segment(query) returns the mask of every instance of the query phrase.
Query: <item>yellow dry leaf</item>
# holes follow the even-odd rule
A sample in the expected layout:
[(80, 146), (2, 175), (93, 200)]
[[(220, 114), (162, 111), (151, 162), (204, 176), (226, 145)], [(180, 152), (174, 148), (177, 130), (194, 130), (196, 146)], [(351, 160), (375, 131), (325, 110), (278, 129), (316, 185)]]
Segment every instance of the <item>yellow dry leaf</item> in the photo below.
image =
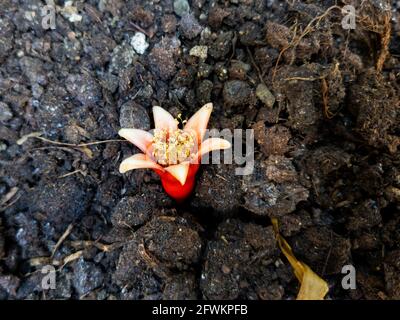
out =
[(82, 146), (78, 148), (90, 159), (94, 158), (93, 157), (93, 152), (86, 146)]
[(309, 268), (306, 264), (302, 263), (304, 269), (303, 278), (301, 282), (301, 286), (297, 296), (297, 300), (323, 300), (329, 289), (327, 283)]
[(322, 279), (318, 275), (312, 271), (310, 267), (304, 263), (296, 259), (293, 253), (292, 249), (285, 239), (280, 235), (279, 231), (278, 222), (276, 218), (271, 219), (272, 223), (279, 246), (283, 253), (286, 257), (291, 265), (294, 271), (295, 276), (299, 280), (300, 284), (300, 289), (298, 293), (297, 300), (323, 300), (329, 289), (327, 283)]

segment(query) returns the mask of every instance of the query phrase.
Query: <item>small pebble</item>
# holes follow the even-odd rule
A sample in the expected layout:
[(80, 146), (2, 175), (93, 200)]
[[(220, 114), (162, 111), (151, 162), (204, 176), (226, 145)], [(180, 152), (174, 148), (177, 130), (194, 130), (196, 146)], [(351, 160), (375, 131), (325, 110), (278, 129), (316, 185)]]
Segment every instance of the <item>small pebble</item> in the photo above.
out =
[(163, 31), (166, 33), (174, 33), (176, 29), (176, 25), (177, 23), (176, 18), (174, 15), (170, 14), (171, 15), (166, 15), (162, 17), (162, 23), (161, 21)]
[(225, 103), (229, 105), (236, 106), (236, 105), (245, 104), (249, 99), (251, 92), (250, 86), (246, 83), (247, 82), (236, 80), (232, 80), (234, 81), (229, 81), (225, 83), (223, 91), (223, 95)]
[(43, 87), (36, 83), (34, 83), (31, 88), (32, 94), (34, 98), (39, 99), (42, 95), (44, 91)]
[(133, 48), (135, 51), (137, 53), (141, 55), (144, 53), (149, 46), (149, 44), (150, 43), (146, 42), (146, 37), (143, 33), (139, 32), (136, 32), (134, 36), (131, 39), (130, 43)]
[(256, 90), (256, 95), (267, 107), (272, 108), (275, 102), (275, 98), (265, 84), (260, 83), (257, 87)]
[(174, 11), (178, 16), (182, 16), (187, 13), (189, 13), (190, 9), (190, 8), (189, 4), (187, 0), (175, 0), (173, 4), (174, 10)]
[(189, 53), (191, 56), (195, 56), (200, 58), (204, 60), (207, 58), (208, 48), (207, 46), (203, 46), (199, 45), (200, 46), (195, 46), (191, 49)]
[(102, 96), (101, 88), (96, 79), (88, 75), (70, 74), (67, 78), (65, 84), (66, 84), (66, 88), (70, 93), (75, 95), (78, 101), (82, 103), (82, 105), (86, 106), (91, 105), (95, 105), (101, 100)]
[(232, 62), (232, 64), (230, 68), (229, 69), (229, 75), (231, 79), (245, 80), (246, 78), (247, 73), (250, 69), (250, 65), (247, 64), (242, 62), (243, 61), (234, 61), (236, 62)]
[(203, 80), (198, 86), (196, 93), (197, 98), (201, 105), (203, 105), (211, 101), (211, 95), (213, 87), (213, 83), (209, 80)]
[(100, 268), (93, 263), (85, 261), (81, 256), (74, 266), (73, 284), (76, 290), (80, 296), (87, 294), (102, 285), (104, 280), (104, 276)]
[(175, 74), (176, 70), (176, 58), (180, 51), (181, 42), (175, 37), (170, 37), (172, 38), (165, 37), (158, 43), (153, 47), (149, 55), (149, 63), (151, 71), (162, 79), (165, 80), (169, 79)]
[(5, 143), (1, 142), (0, 143), (0, 152), (3, 151), (7, 150), (7, 145)]
[(214, 68), (210, 65), (205, 63), (200, 63), (197, 72), (197, 77), (200, 78), (207, 78), (211, 73), (213, 69)]
[(215, 73), (220, 81), (226, 81), (228, 78), (228, 71), (224, 64), (222, 62), (218, 62), (215, 66)]
[(121, 128), (133, 128), (145, 130), (150, 130), (150, 120), (147, 112), (142, 106), (138, 105), (131, 101), (128, 101), (122, 105), (120, 111), (120, 124)]
[(74, 2), (72, 1), (66, 1), (64, 4), (64, 8), (61, 9), (61, 12), (63, 16), (67, 18), (70, 22), (74, 23), (75, 22), (80, 22), (82, 19), (82, 17), (79, 13), (78, 15), (78, 11), (77, 7), (73, 6)]
[(182, 16), (179, 25), (179, 29), (182, 35), (188, 39), (192, 39), (199, 35), (203, 29), (194, 15), (194, 14), (190, 13)]
[(9, 107), (6, 103), (2, 102), (0, 102), (0, 120), (1, 122), (5, 122), (11, 120), (13, 116), (13, 115)]
[(12, 296), (15, 296), (20, 285), (20, 279), (17, 277), (13, 275), (2, 275), (4, 274), (0, 275), (0, 289), (4, 290), (6, 293)]
[(222, 269), (221, 267), (223, 273), (225, 274), (229, 274), (231, 271), (231, 270), (228, 266), (224, 265), (222, 265)]
[(123, 70), (124, 70), (130, 65), (131, 65), (136, 55), (135, 51), (132, 46), (125, 42), (120, 45), (116, 46), (113, 50), (111, 56), (110, 71), (117, 73), (119, 73)]

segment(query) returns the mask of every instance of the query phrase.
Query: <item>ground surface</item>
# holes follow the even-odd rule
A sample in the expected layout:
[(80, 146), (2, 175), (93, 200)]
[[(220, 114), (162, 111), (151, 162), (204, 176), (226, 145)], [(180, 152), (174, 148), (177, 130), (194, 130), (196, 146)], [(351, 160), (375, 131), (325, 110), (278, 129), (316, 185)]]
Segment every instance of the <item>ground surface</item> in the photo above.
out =
[[(344, 30), (341, 25), (342, 16), (334, 1), (201, 0), (109, 1), (56, 1), (56, 30), (43, 30), (40, 10), (44, 3), (36, 0), (1, 0), (0, 12), (0, 299), (161, 299), (294, 299), (299, 286), (287, 261), (276, 244), (270, 218), (278, 218), (282, 234), (292, 246), (296, 255), (329, 283), (331, 299), (400, 299), (400, 79), (400, 31), (398, 3), (374, 0), (357, 3), (356, 30)], [(255, 171), (251, 176), (235, 176), (236, 165), (210, 165), (201, 167), (194, 196), (179, 207), (165, 195), (155, 174), (142, 169), (122, 175), (117, 171), (120, 160), (138, 151), (127, 142), (111, 142), (80, 147), (75, 144), (119, 138), (116, 133), (120, 127), (152, 128), (151, 105), (161, 105), (175, 115), (189, 116), (206, 102), (215, 103), (210, 126), (216, 128), (253, 128), (255, 132)], [(341, 286), (341, 268), (348, 263), (354, 265), (357, 272), (357, 290), (344, 291)], [(43, 290), (41, 269), (51, 264), (57, 269), (56, 290)], [(42, 132), (42, 137), (65, 144), (57, 144), (35, 138), (17, 141), (31, 132)], [(144, 32), (146, 44), (136, 32)], [(339, 7), (353, 2), (337, 1)]]

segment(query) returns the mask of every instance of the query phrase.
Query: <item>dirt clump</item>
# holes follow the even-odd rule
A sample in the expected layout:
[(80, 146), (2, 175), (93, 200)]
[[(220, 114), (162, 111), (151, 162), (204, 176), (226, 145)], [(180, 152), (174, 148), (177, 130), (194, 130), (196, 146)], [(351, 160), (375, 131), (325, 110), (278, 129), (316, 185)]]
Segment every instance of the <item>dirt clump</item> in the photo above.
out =
[(399, 250), (388, 253), (384, 263), (384, 268), (387, 292), (389, 293), (390, 299), (396, 300), (400, 299), (400, 279), (399, 275), (400, 267), (399, 263), (400, 259), (400, 254)]
[(225, 83), (223, 91), (224, 103), (229, 107), (238, 107), (251, 104), (254, 100), (254, 93), (250, 87), (247, 83), (239, 80), (233, 80)]
[[(193, 206), (201, 208), (213, 208), (218, 213), (224, 215), (229, 213), (233, 213), (239, 209), (242, 192), (240, 186), (240, 177), (235, 174), (235, 166), (231, 165), (211, 165), (209, 166), (205, 166), (201, 173), (199, 173), (199, 177), (195, 188), (193, 200)], [(214, 196), (218, 193), (218, 197)]]
[(202, 272), (200, 286), (202, 293), (206, 298), (211, 299), (261, 298), (268, 299), (278, 299), (282, 298), (284, 294), (284, 290), (280, 281), (285, 282), (285, 280), (280, 279), (278, 269), (274, 263), (277, 258), (278, 251), (272, 227), (263, 227), (249, 223), (244, 223), (234, 219), (229, 219), (222, 223), (217, 229), (214, 240), (209, 241), (206, 248), (206, 258)]
[[(242, 180), (242, 190), (244, 194), (244, 202), (243, 206), (248, 210), (259, 215), (266, 215), (270, 217), (280, 217), (289, 213), (293, 212), (296, 208), (297, 203), (307, 200), (309, 195), (308, 190), (299, 183), (298, 174), (296, 170), (289, 159), (276, 156), (263, 161), (256, 160), (253, 175), (244, 176)], [(283, 158), (285, 162), (281, 162)]]
[(364, 75), (360, 76), (359, 81), (351, 87), (352, 112), (357, 116), (357, 129), (369, 145), (378, 148), (386, 147), (392, 153), (396, 152), (400, 143), (400, 138), (396, 130), (399, 119), (399, 110), (400, 103), (399, 94), (399, 90), (393, 87), (390, 82), (380, 81), (375, 72), (369, 70)]
[(265, 156), (274, 155), (284, 155), (290, 148), (288, 145), (288, 143), (291, 138), (291, 134), (289, 129), (281, 125), (277, 125), (267, 128), (262, 120), (253, 125), (254, 132), (254, 136), (257, 142)]
[(290, 242), (298, 257), (305, 261), (311, 268), (320, 274), (335, 274), (340, 273), (343, 266), (350, 263), (351, 256), (350, 252), (351, 246), (349, 241), (337, 234), (329, 228), (324, 226), (306, 228), (305, 231), (295, 236)]
[[(168, 286), (179, 286), (181, 281), (185, 281), (185, 273), (180, 274), (182, 278), (173, 276), (173, 270), (190, 270), (192, 265), (198, 262), (201, 252), (202, 246), (202, 242), (197, 231), (191, 227), (189, 222), (182, 218), (171, 216), (160, 216), (154, 218), (135, 233), (132, 240), (125, 244), (119, 258), (113, 278), (120, 287), (126, 288), (127, 293), (132, 299), (132, 295), (139, 297), (145, 297), (149, 295), (156, 295), (162, 298), (162, 289), (163, 283), (167, 283), (167, 290), (172, 289)], [(173, 293), (167, 291), (164, 295), (169, 296)], [(143, 278), (147, 279), (146, 284), (142, 283)]]
[[(64, 232), (63, 228), (68, 224), (73, 222), (77, 219), (82, 217), (86, 210), (90, 199), (90, 192), (86, 193), (84, 185), (76, 179), (72, 177), (68, 177), (63, 180), (59, 180), (52, 184), (47, 184), (34, 190), (29, 198), (29, 207), (32, 212), (40, 212), (43, 216), (43, 222), (50, 223), (57, 232)], [(60, 214), (61, 211), (64, 214)]]

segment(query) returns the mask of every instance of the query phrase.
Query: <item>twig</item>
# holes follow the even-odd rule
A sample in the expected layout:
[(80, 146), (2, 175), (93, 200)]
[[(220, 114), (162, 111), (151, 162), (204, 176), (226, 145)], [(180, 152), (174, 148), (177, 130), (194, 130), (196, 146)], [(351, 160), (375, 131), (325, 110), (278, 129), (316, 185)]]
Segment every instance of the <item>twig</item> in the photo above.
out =
[(169, 272), (165, 267), (163, 267), (157, 259), (149, 253), (147, 252), (143, 243), (138, 244), (138, 253), (139, 255), (149, 268), (150, 267), (159, 277), (164, 278), (168, 278)]
[(131, 21), (129, 23), (136, 29), (141, 32), (145, 34), (147, 37), (152, 38), (149, 33), (138, 25)]
[(228, 180), (222, 176), (218, 174), (216, 174), (216, 176), (223, 180), (227, 182)]
[(84, 177), (86, 175), (82, 170), (78, 169), (79, 170), (76, 170), (72, 172), (70, 172), (66, 174), (60, 176), (57, 178), (63, 178), (73, 175), (77, 173), (81, 173)]
[(100, 250), (104, 252), (109, 252), (118, 248), (124, 245), (126, 243), (124, 242), (119, 242), (108, 245), (100, 243), (96, 241), (89, 241), (79, 240), (77, 241), (72, 241), (71, 244), (74, 248), (83, 248), (87, 247), (94, 246)]
[(72, 222), (67, 228), (63, 234), (57, 242), (54, 248), (50, 257), (50, 259), (53, 259), (54, 256), (59, 247), (63, 242), (69, 235), (72, 232), (73, 226)]
[(380, 53), (377, 60), (376, 65), (377, 72), (380, 73), (382, 70), (385, 61), (389, 53), (389, 46), (391, 38), (391, 25), (390, 18), (391, 20), (391, 15), (390, 11), (388, 11), (390, 12), (385, 14), (383, 30), (383, 36), (381, 33), (381, 48)]
[(27, 150), (29, 151), (42, 150), (53, 149), (62, 150), (66, 152), (72, 153), (73, 154), (80, 151), (81, 150), (77, 150), (70, 147), (54, 146), (45, 146), (43, 147), (38, 147)]
[(290, 81), (294, 80), (305, 81), (314, 81), (322, 79), (320, 78), (322, 77), (317, 78), (313, 78), (309, 77), (311, 78), (301, 77), (288, 77), (290, 78), (285, 78), (284, 81)]
[(343, 9), (336, 5), (329, 7), (324, 13), (312, 19), (308, 24), (300, 36), (296, 38), (296, 35), (294, 35), (292, 41), (285, 47), (280, 51), (277, 61), (276, 61), (272, 77), (272, 81), (274, 81), (276, 74), (277, 68), (279, 64), (281, 58), (284, 52), (291, 48), (296, 48), (302, 39), (313, 30), (313, 25), (316, 21), (316, 25), (324, 18), (334, 9), (342, 10)]
[(246, 45), (246, 49), (249, 56), (252, 64), (253, 66), (256, 70), (260, 81), (265, 85), (265, 83), (263, 79), (261, 71), (255, 62), (255, 61), (251, 52), (250, 50)]
[(51, 140), (43, 137), (41, 137), (42, 132), (32, 132), (32, 133), (25, 135), (18, 140), (16, 144), (21, 145), (24, 143), (30, 138), (34, 138), (42, 140), (42, 141), (50, 143), (56, 145), (70, 147), (74, 147), (78, 148), (83, 147), (100, 144), (112, 142), (123, 142), (128, 140), (118, 139), (111, 139), (107, 140), (97, 141), (86, 143), (82, 143), (78, 144), (68, 143)]
[(57, 145), (73, 147), (82, 147), (100, 144), (111, 142), (121, 142), (126, 141), (128, 140), (118, 139), (114, 139), (98, 141), (86, 143), (77, 144), (67, 143), (55, 141), (42, 137), (38, 136), (34, 136), (33, 138), (36, 138), (46, 142), (51, 143)]
[(329, 109), (329, 91), (328, 84), (325, 78), (324, 77), (321, 81), (322, 100), (323, 101), (324, 113), (326, 117), (326, 118), (330, 119), (334, 117), (334, 115)]

